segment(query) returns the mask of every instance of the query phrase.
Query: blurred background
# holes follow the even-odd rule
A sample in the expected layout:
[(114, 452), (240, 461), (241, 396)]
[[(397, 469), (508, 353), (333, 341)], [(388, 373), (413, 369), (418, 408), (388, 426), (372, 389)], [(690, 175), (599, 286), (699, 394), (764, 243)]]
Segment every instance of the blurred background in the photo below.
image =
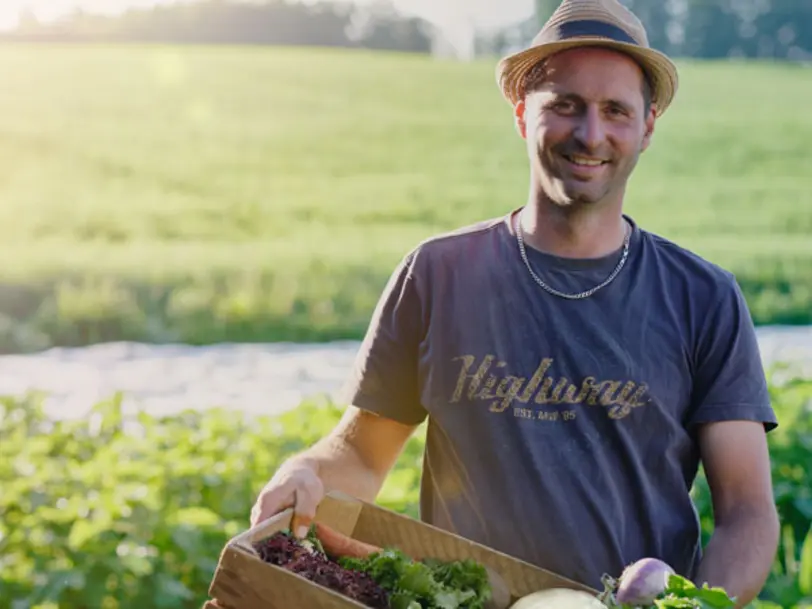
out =
[[(0, 395), (0, 609), (196, 607), (202, 603), (223, 543), (247, 526), (251, 503), (281, 460), (319, 438), (339, 417), (343, 406), (335, 401), (382, 288), (399, 258), (425, 237), (518, 208), (526, 199), (527, 161), (509, 109), (496, 88), (494, 68), (499, 57), (526, 45), (558, 4), (558, 0), (301, 0), (0, 0)], [(759, 607), (812, 607), (812, 118), (812, 0), (624, 0), (647, 25), (651, 45), (678, 59), (682, 81), (676, 103), (658, 123), (653, 145), (635, 171), (626, 209), (644, 228), (676, 241), (735, 273), (751, 308), (782, 427), (770, 437), (776, 500), (783, 522), (781, 549)], [(423, 431), (409, 444), (378, 501), (415, 516)], [(707, 537), (713, 530), (707, 489), (701, 476), (694, 491)]]

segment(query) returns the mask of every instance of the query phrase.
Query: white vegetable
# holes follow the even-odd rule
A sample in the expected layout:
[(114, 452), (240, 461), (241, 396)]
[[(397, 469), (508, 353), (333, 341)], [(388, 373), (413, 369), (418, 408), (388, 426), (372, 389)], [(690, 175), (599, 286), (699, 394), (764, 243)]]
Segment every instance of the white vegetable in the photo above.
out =
[(509, 609), (607, 609), (605, 605), (593, 595), (583, 591), (564, 588), (553, 588), (532, 593), (517, 600)]

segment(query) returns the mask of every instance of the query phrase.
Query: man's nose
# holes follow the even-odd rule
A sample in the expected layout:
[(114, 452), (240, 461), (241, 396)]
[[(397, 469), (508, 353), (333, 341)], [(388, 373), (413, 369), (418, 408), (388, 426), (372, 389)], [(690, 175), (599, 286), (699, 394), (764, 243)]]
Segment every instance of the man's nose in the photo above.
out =
[(593, 151), (597, 150), (601, 145), (605, 138), (604, 126), (600, 114), (599, 109), (593, 106), (589, 106), (579, 118), (575, 128), (575, 136), (586, 150)]

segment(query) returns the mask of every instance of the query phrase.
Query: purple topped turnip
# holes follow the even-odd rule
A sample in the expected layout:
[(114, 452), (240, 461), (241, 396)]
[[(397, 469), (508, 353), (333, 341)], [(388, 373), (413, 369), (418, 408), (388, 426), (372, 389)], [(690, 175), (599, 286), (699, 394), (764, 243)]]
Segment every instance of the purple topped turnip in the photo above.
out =
[(634, 606), (650, 606), (667, 588), (670, 576), (676, 573), (666, 562), (653, 558), (644, 558), (633, 563), (625, 568), (619, 579), (619, 584), (616, 594), (616, 600), (623, 604)]

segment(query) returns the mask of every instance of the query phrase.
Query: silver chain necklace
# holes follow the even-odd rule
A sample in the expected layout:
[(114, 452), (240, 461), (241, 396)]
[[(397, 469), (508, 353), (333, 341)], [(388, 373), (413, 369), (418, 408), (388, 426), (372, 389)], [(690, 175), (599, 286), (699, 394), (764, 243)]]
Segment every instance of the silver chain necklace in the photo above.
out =
[(547, 285), (533, 270), (528, 259), (522, 234), (521, 219), (521, 213), (517, 215), (517, 224), (516, 231), (518, 244), (521, 256), (527, 269), (532, 277), (543, 289), (551, 294), (565, 299), (576, 300), (587, 298), (612, 282), (623, 268), (628, 257), (630, 244), (631, 230), (627, 227), (623, 246), (623, 250), (621, 258), (617, 265), (610, 275), (600, 284), (590, 289), (580, 293), (574, 294), (569, 294), (561, 292)]

